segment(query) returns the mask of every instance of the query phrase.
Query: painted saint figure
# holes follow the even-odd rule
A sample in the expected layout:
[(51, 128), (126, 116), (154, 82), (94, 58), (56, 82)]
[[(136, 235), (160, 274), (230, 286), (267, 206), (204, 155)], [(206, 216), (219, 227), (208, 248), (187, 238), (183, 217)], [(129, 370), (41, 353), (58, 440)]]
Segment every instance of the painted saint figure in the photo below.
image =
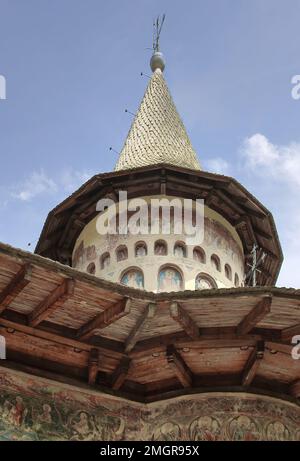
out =
[(142, 272), (134, 269), (128, 271), (122, 276), (121, 283), (125, 285), (133, 288), (142, 289), (144, 288), (144, 278)]
[(158, 290), (161, 292), (166, 292), (179, 291), (183, 289), (183, 284), (181, 275), (178, 270), (175, 269), (171, 267), (162, 269), (159, 274), (158, 283)]

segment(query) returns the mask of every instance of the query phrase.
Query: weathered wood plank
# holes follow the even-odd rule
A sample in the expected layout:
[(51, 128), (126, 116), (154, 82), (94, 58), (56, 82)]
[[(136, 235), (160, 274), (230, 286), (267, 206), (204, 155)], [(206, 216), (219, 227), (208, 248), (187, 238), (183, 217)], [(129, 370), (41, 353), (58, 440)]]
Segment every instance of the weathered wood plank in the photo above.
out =
[(176, 375), (182, 386), (186, 388), (191, 387), (192, 383), (192, 372), (186, 364), (182, 357), (178, 352), (173, 345), (168, 346), (166, 351), (167, 361), (174, 371)]
[(187, 335), (193, 339), (198, 339), (199, 337), (199, 329), (196, 323), (190, 316), (177, 302), (173, 302), (170, 306), (170, 314), (172, 318), (180, 324), (183, 329), (187, 334)]
[(22, 291), (26, 286), (30, 283), (32, 275), (32, 270), (31, 265), (25, 264), (14, 276), (8, 285), (4, 288), (0, 294), (0, 313), (1, 315), (9, 305)]
[(153, 303), (149, 303), (146, 307), (141, 315), (138, 319), (135, 325), (131, 331), (126, 341), (124, 346), (125, 350), (126, 353), (130, 352), (134, 347), (137, 341), (146, 322), (150, 320), (154, 317), (157, 307), (157, 305)]
[(244, 318), (237, 326), (237, 335), (244, 335), (248, 333), (271, 311), (272, 299), (273, 297), (269, 296), (262, 299)]
[(300, 335), (300, 324), (297, 324), (290, 327), (286, 328), (281, 331), (281, 337), (282, 341), (287, 341), (293, 338), (293, 336)]
[(102, 329), (115, 322), (124, 316), (129, 314), (131, 309), (131, 303), (129, 298), (125, 299), (107, 308), (93, 319), (81, 327), (78, 331), (76, 335), (80, 340), (86, 340), (90, 338), (94, 334), (95, 330)]
[(131, 360), (128, 356), (123, 356), (119, 364), (114, 372), (112, 376), (111, 384), (113, 389), (116, 390), (120, 389), (123, 384), (125, 381), (128, 374), (129, 369)]
[(99, 353), (98, 349), (93, 348), (90, 352), (88, 368), (88, 381), (89, 385), (94, 385), (96, 381), (99, 369)]
[(75, 281), (71, 279), (67, 279), (60, 285), (41, 302), (28, 317), (28, 325), (35, 327), (44, 320), (58, 308), (58, 303), (64, 303), (68, 299), (74, 294)]
[(82, 342), (63, 336), (50, 332), (20, 324), (1, 318), (0, 319), (0, 334), (6, 337), (7, 335), (6, 329), (17, 332), (24, 333), (27, 337), (29, 342), (33, 340), (30, 338), (36, 338), (48, 340), (59, 347), (64, 347), (65, 344), (76, 350), (85, 351), (89, 352), (93, 347), (98, 349), (101, 355), (112, 358), (114, 360), (119, 361), (122, 354), (114, 349), (110, 349), (107, 345), (95, 345)]
[(252, 382), (255, 377), (256, 374), (260, 364), (264, 356), (264, 354), (265, 346), (264, 341), (259, 341), (254, 349), (251, 353), (248, 359), (243, 372), (242, 380), (242, 384), (243, 386), (247, 386), (251, 385)]

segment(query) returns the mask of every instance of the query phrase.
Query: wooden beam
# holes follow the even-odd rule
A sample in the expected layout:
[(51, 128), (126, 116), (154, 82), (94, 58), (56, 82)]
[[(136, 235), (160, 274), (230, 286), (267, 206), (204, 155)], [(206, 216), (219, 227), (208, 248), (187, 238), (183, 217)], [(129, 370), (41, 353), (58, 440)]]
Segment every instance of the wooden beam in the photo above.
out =
[(13, 277), (6, 287), (4, 288), (0, 294), (0, 314), (4, 313), (3, 312), (9, 305), (21, 292), (28, 284), (31, 280), (32, 270), (30, 265), (24, 265)]
[[(30, 327), (25, 325), (21, 325), (15, 322), (10, 321), (0, 317), (0, 334), (7, 337), (7, 329), (18, 332), (23, 333), (29, 337), (31, 342), (33, 338), (37, 338), (47, 340), (51, 342), (58, 347), (69, 346), (74, 349), (80, 350), (88, 352), (94, 347), (98, 349), (100, 353), (113, 359), (119, 361), (122, 354), (121, 352), (122, 348), (121, 347), (119, 352), (115, 349), (111, 349), (106, 345), (93, 345), (86, 343), (54, 333), (47, 331)], [(122, 346), (122, 343), (119, 344)]]
[(173, 302), (170, 306), (170, 314), (173, 319), (180, 324), (183, 329), (187, 334), (187, 335), (193, 339), (198, 339), (199, 337), (199, 329), (196, 323), (190, 316), (177, 302)]
[(71, 279), (66, 279), (49, 295), (38, 305), (28, 317), (28, 322), (29, 326), (35, 327), (39, 324), (57, 309), (60, 303), (64, 303), (73, 295), (74, 291), (75, 281)]
[(228, 197), (227, 193), (226, 192), (219, 189), (216, 189), (216, 195), (227, 205), (234, 211), (238, 214), (241, 215), (245, 214), (243, 209), (238, 205), (232, 197)]
[(167, 347), (166, 353), (167, 359), (168, 364), (172, 367), (176, 375), (182, 386), (186, 388), (191, 387), (192, 383), (192, 375), (191, 371), (181, 356), (178, 352), (173, 345)]
[(289, 390), (291, 395), (296, 398), (300, 398), (300, 379), (299, 379), (295, 381), (290, 385)]
[(286, 328), (281, 331), (281, 337), (282, 341), (287, 341), (293, 338), (293, 336), (300, 335), (300, 324), (297, 324)]
[(131, 351), (134, 347), (136, 343), (137, 342), (146, 322), (150, 320), (154, 317), (156, 310), (157, 306), (153, 303), (149, 303), (146, 307), (143, 312), (138, 319), (135, 325), (131, 331), (125, 342), (125, 352), (127, 353)]
[(79, 339), (83, 341), (88, 340), (94, 333), (97, 329), (102, 329), (115, 322), (124, 316), (130, 313), (131, 306), (130, 308), (131, 303), (129, 298), (125, 298), (104, 310), (94, 318), (85, 324), (77, 331), (76, 336)]
[(271, 311), (272, 298), (273, 297), (269, 296), (262, 299), (244, 318), (237, 327), (237, 335), (244, 335), (248, 333)]
[(129, 369), (131, 361), (129, 357), (125, 356), (124, 355), (119, 364), (114, 372), (112, 376), (112, 381), (111, 379), (112, 387), (115, 390), (119, 390), (125, 381), (128, 374)]
[(88, 381), (89, 385), (94, 385), (96, 382), (97, 377), (99, 369), (99, 350), (94, 348), (90, 350), (90, 352), (88, 368)]
[(242, 380), (242, 384), (243, 386), (247, 386), (251, 385), (252, 382), (255, 377), (256, 374), (262, 359), (263, 359), (264, 355), (265, 346), (264, 341), (258, 341), (257, 345), (251, 353), (246, 363), (243, 373)]
[(259, 228), (255, 226), (253, 226), (253, 230), (255, 234), (256, 234), (260, 237), (267, 240), (272, 240), (273, 238), (270, 234), (266, 232), (262, 229)]

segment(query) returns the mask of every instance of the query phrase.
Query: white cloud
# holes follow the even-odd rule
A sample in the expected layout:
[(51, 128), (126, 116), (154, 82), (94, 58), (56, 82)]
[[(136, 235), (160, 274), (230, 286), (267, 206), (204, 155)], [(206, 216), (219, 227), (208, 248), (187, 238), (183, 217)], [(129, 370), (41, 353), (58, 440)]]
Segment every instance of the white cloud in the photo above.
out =
[(242, 146), (241, 151), (246, 160), (248, 167), (260, 174), (266, 174), (273, 176), (273, 178), (286, 182), (294, 186), (300, 187), (300, 143), (292, 142), (287, 145), (282, 145), (282, 146), (271, 143), (264, 135), (257, 133), (250, 137), (246, 138)]
[[(263, 134), (258, 133), (245, 139), (241, 148), (241, 153), (246, 161), (246, 165), (251, 172), (250, 178), (252, 183), (252, 190), (260, 189), (260, 193), (268, 197), (269, 207), (275, 216), (275, 221), (279, 231), (279, 238), (283, 247), (284, 260), (277, 284), (278, 286), (295, 287), (300, 287), (299, 259), (300, 247), (300, 215), (298, 212), (298, 206), (300, 199), (300, 143), (291, 142), (286, 145), (278, 145), (273, 143)], [(244, 166), (243, 164), (243, 172), (247, 171)], [(263, 175), (264, 181), (260, 180)]]
[(91, 179), (92, 174), (86, 171), (81, 171), (83, 172), (78, 171), (68, 170), (67, 169), (62, 172), (60, 176), (59, 181), (65, 191), (69, 192), (73, 192), (75, 190), (88, 180), (90, 177)]
[(219, 174), (228, 175), (230, 174), (230, 168), (228, 163), (223, 159), (219, 157), (209, 159), (205, 161), (205, 169), (210, 172)]
[(55, 182), (45, 174), (43, 170), (38, 172), (34, 172), (20, 185), (15, 187), (11, 194), (15, 198), (19, 199), (22, 201), (29, 201), (38, 195), (45, 193), (53, 193), (57, 191), (57, 186)]
[(86, 171), (77, 171), (72, 169), (66, 169), (59, 173), (55, 179), (55, 180), (49, 176), (42, 170), (33, 172), (22, 182), (12, 187), (9, 194), (12, 198), (27, 202), (43, 194), (48, 195), (56, 194), (60, 192), (70, 193), (74, 191), (90, 178), (92, 174)]

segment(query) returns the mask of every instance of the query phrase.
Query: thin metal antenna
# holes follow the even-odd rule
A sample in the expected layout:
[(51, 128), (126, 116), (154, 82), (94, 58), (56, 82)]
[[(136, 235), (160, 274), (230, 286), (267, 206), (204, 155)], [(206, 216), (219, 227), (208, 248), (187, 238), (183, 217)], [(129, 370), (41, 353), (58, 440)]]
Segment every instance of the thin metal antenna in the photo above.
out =
[(247, 265), (251, 268), (248, 272), (245, 277), (245, 280), (248, 286), (253, 286), (253, 287), (257, 286), (257, 273), (261, 273), (261, 271), (259, 268), (266, 256), (266, 254), (264, 251), (258, 258), (258, 254), (261, 250), (255, 243), (251, 251), (252, 259), (252, 263), (247, 263)]
[(128, 113), (134, 116), (135, 118), (136, 114), (132, 112), (127, 109), (125, 109), (125, 113)]
[(148, 75), (142, 72), (139, 74), (142, 76), (144, 76), (150, 79), (151, 77)]
[(161, 19), (159, 15), (156, 20), (155, 22), (154, 20), (153, 27), (153, 51), (155, 52), (159, 52), (159, 43), (161, 31), (165, 20), (165, 15), (164, 13)]
[(119, 155), (120, 155), (120, 152), (116, 151), (113, 147), (109, 147), (109, 150), (114, 152)]

